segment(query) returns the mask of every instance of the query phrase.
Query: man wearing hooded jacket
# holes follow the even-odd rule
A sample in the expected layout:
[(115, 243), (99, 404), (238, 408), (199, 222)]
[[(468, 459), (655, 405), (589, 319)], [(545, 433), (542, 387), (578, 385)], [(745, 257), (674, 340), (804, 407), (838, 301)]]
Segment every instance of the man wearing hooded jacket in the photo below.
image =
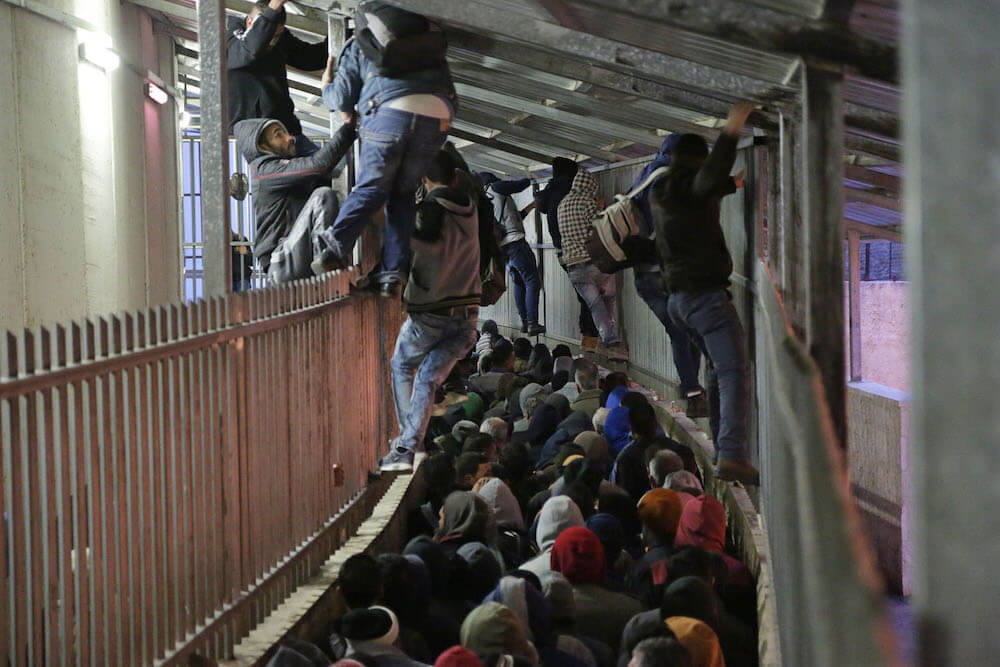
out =
[(336, 194), (327, 185), (330, 172), (348, 151), (356, 136), (355, 124), (346, 122), (324, 147), (309, 155), (296, 157), (296, 138), (279, 119), (254, 118), (238, 122), (234, 129), (238, 147), (250, 165), (253, 188), (256, 231), (254, 253), (270, 282), (281, 283), (312, 276), (310, 264), (314, 260), (316, 235), (331, 224), (337, 215), (338, 205)]

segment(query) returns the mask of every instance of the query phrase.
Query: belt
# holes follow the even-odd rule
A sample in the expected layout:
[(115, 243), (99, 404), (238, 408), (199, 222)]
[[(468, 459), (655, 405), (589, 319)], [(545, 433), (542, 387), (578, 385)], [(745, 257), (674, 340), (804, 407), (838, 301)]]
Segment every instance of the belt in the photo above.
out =
[(476, 305), (463, 305), (433, 310), (434, 314), (446, 315), (454, 317), (464, 317), (469, 318), (474, 316), (478, 317), (479, 309), (480, 307)]

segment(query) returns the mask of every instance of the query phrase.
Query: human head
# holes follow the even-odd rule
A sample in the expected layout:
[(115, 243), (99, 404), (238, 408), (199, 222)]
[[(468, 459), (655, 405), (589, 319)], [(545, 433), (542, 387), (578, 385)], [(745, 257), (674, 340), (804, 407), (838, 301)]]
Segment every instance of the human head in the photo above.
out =
[(634, 437), (639, 438), (651, 437), (656, 434), (657, 422), (654, 407), (648, 403), (644, 402), (627, 408), (628, 412), (629, 422), (631, 426), (631, 431)]
[(610, 410), (604, 407), (596, 409), (592, 419), (592, 423), (595, 431), (599, 434), (604, 434), (604, 429), (608, 415), (610, 414)]
[(619, 387), (628, 387), (630, 382), (628, 376), (622, 372), (611, 372), (601, 381), (600, 386), (602, 390), (601, 405), (605, 405), (608, 397), (613, 390)]
[(673, 164), (678, 166), (698, 168), (703, 164), (709, 153), (707, 141), (702, 136), (695, 134), (683, 134), (677, 141), (673, 151), (672, 160)]
[(680, 492), (685, 492), (695, 496), (700, 495), (703, 491), (703, 487), (697, 476), (692, 472), (685, 470), (678, 470), (667, 475), (665, 487)]
[(538, 525), (536, 533), (536, 541), (541, 552), (551, 549), (559, 535), (567, 529), (584, 525), (584, 520), (580, 509), (572, 499), (567, 496), (553, 496), (545, 502), (538, 516)]
[(388, 608), (383, 606), (374, 606), (363, 609), (355, 609), (350, 611), (341, 618), (341, 635), (348, 640), (358, 648), (358, 644), (389, 646), (394, 644), (399, 634), (399, 624), (396, 614)]
[(440, 511), (439, 527), (435, 537), (441, 542), (459, 538), (466, 540), (477, 540), (493, 543), (495, 539), (495, 521), (489, 504), (481, 497), (469, 491), (455, 491), (446, 498)]
[(451, 488), (455, 481), (455, 458), (448, 452), (439, 452), (428, 457), (419, 468), (426, 480), (429, 490), (439, 493), (443, 493)]
[(629, 421), (629, 409), (622, 407), (618, 407), (610, 411), (604, 424), (604, 435), (613, 454), (617, 455), (627, 446), (631, 439), (631, 425)]
[(571, 627), (575, 623), (576, 613), (575, 599), (571, 584), (562, 574), (546, 569), (539, 577), (542, 592), (551, 605), (553, 619), (557, 625), (567, 625)]
[(473, 421), (464, 419), (455, 423), (451, 431), (451, 435), (460, 445), (464, 446), (465, 440), (471, 436), (479, 433), (479, 426)]
[(431, 161), (427, 169), (427, 173), (422, 177), (422, 181), (427, 191), (431, 190), (438, 187), (453, 185), (455, 181), (456, 169), (456, 162), (453, 156), (448, 152), (444, 150), (440, 150)]
[(494, 337), (499, 337), (499, 331), (497, 323), (493, 320), (485, 320), (482, 324), (482, 332), (485, 334), (489, 334)]
[(533, 665), (538, 664), (539, 660), (537, 652), (532, 644), (528, 641), (525, 628), (519, 617), (509, 608), (502, 604), (490, 601), (479, 605), (468, 614), (461, 626), (460, 637), (463, 646), (481, 656), (494, 653), (508, 654), (526, 659)]
[(454, 646), (440, 654), (434, 664), (434, 667), (483, 667), (483, 663), (475, 653), (461, 646)]
[(674, 634), (679, 642), (687, 651), (690, 657), (692, 667), (723, 667), (725, 663), (717, 635), (708, 625), (701, 621), (690, 617), (677, 616), (666, 619), (666, 624)]
[[(245, 27), (248, 31), (256, 19), (264, 10), (269, 8), (269, 0), (257, 0), (245, 20)], [(285, 29), (286, 17), (286, 11), (283, 6), (278, 12), (278, 25), (272, 38), (268, 45), (268, 51), (276, 45)]]
[(555, 157), (552, 161), (552, 172), (553, 178), (563, 178), (572, 179), (576, 175), (578, 168), (577, 163), (570, 159), (561, 157)]
[(495, 552), (480, 541), (474, 541), (462, 545), (456, 552), (459, 558), (465, 562), (465, 567), (459, 571), (460, 575), (462, 595), (463, 599), (478, 602), (492, 590), (503, 575), (503, 567)]
[(367, 554), (355, 554), (347, 559), (341, 566), (338, 577), (338, 584), (348, 609), (355, 609), (369, 607), (382, 597), (383, 589), (383, 578), (381, 566), (376, 559)]
[(459, 485), (471, 489), (477, 480), (489, 473), (490, 469), (489, 461), (481, 454), (473, 452), (465, 452), (458, 457), (456, 465), (456, 480)]
[(518, 337), (512, 342), (515, 358), (521, 360), (527, 361), (530, 357), (533, 347), (529, 339), (522, 337)]
[(688, 652), (677, 639), (668, 637), (653, 637), (642, 640), (634, 649), (628, 667), (692, 667)]
[(485, 352), (479, 357), (477, 365), (477, 372), (483, 374), (491, 372), (494, 366), (494, 358), (492, 350)]
[(661, 488), (666, 486), (668, 476), (672, 473), (683, 470), (683, 463), (679, 455), (668, 449), (664, 449), (655, 453), (649, 461), (648, 469), (650, 484), (651, 488)]
[[(532, 572), (524, 571), (519, 575), (509, 575), (502, 578), (492, 592), (485, 597), (483, 601), (494, 601), (505, 605), (517, 614), (521, 621), (527, 636), (539, 649), (555, 645), (557, 637), (554, 632), (551, 606), (541, 591), (541, 583)], [(528, 575), (533, 580), (529, 582)]]
[(553, 348), (552, 353), (552, 358), (557, 359), (562, 357), (566, 357), (572, 359), (572, 352), (568, 345), (564, 344), (558, 344)]
[(428, 569), (419, 557), (390, 553), (384, 553), (375, 557), (382, 570), (383, 590), (380, 602), (395, 612), (399, 618), (410, 619), (419, 614), (429, 601), (432, 585)]
[(586, 525), (599, 539), (604, 549), (606, 564), (610, 569), (618, 560), (625, 545), (625, 532), (622, 524), (617, 517), (606, 513), (598, 513), (587, 519)]
[(675, 545), (679, 547), (686, 546), (692, 546), (718, 553), (722, 552), (725, 544), (726, 524), (725, 508), (717, 498), (704, 494), (688, 502), (684, 507), (677, 530)]
[(512, 372), (514, 363), (513, 345), (507, 339), (501, 339), (495, 343), (492, 353), (493, 361), (493, 370), (497, 371)]
[(266, 122), (259, 132), (257, 139), (258, 147), (263, 151), (285, 158), (294, 158), (296, 153), (295, 142), (295, 137), (288, 132), (284, 124), (280, 121), (272, 119)]
[(710, 553), (702, 549), (693, 547), (684, 547), (676, 550), (668, 559), (668, 572), (671, 580), (677, 580), (684, 577), (690, 576), (699, 577), (712, 587), (715, 578), (713, 561)]
[(597, 389), (600, 379), (598, 369), (596, 365), (588, 360), (584, 360), (585, 363), (578, 361), (574, 378), (578, 389), (582, 391)]
[(677, 493), (668, 489), (656, 488), (643, 495), (638, 504), (638, 515), (643, 527), (644, 534), (648, 538), (647, 543), (654, 541), (659, 545), (669, 545), (673, 543), (678, 524), (683, 510), (681, 501)]
[(489, 435), (492, 439), (498, 451), (507, 443), (509, 435), (509, 427), (506, 421), (499, 417), (491, 417), (483, 421), (480, 427), (480, 432)]
[(508, 486), (499, 478), (493, 477), (487, 479), (478, 489), (476, 493), (487, 501), (493, 511), (497, 525), (501, 528), (509, 528), (517, 530), (524, 530), (524, 523), (520, 507), (515, 497)]
[(604, 549), (596, 534), (584, 527), (578, 526), (563, 531), (556, 540), (551, 553), (550, 568), (562, 574), (573, 584), (601, 584), (604, 580), (606, 573)]
[(476, 392), (468, 392), (466, 401), (462, 404), (462, 411), (466, 419), (477, 423), (481, 421), (484, 412), (486, 408), (485, 402), (482, 396)]
[(595, 431), (584, 431), (576, 436), (573, 442), (581, 447), (586, 458), (599, 463), (606, 464), (610, 463), (610, 451), (607, 442), (604, 437), (599, 434)]
[(660, 607), (660, 618), (665, 619), (677, 616), (684, 616), (698, 619), (704, 622), (714, 629), (719, 628), (720, 618), (719, 602), (712, 587), (702, 578), (693, 576), (686, 576), (674, 580), (664, 592)]
[(516, 442), (508, 442), (500, 449), (499, 456), (499, 461), (506, 471), (511, 480), (521, 480), (529, 476), (532, 470), (532, 462), (530, 454), (523, 444)]
[(463, 453), (470, 452), (481, 454), (490, 463), (497, 461), (497, 448), (493, 438), (491, 435), (479, 432), (467, 436), (463, 445)]

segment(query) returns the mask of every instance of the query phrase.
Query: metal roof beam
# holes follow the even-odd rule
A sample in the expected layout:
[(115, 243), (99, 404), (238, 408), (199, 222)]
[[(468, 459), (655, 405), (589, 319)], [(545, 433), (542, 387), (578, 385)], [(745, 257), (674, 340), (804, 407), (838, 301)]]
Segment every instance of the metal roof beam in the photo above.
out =
[(858, 202), (897, 212), (901, 211), (901, 205), (898, 197), (893, 197), (883, 193), (852, 187), (848, 185), (845, 189), (845, 199), (848, 201)]
[[(738, 98), (734, 95), (726, 92), (714, 92), (708, 95), (692, 91), (676, 85), (666, 84), (633, 74), (623, 74), (600, 65), (584, 62), (574, 56), (557, 56), (525, 44), (515, 44), (462, 30), (448, 30), (450, 56), (481, 60), (483, 56), (516, 64), (542, 72), (547, 72), (619, 93), (643, 98), (719, 118), (726, 118), (730, 104)], [(751, 124), (766, 130), (777, 130), (777, 124), (773, 119), (756, 111), (751, 117)]]
[(496, 35), (515, 42), (539, 45), (560, 55), (586, 61), (628, 74), (633, 73), (666, 83), (672, 83), (695, 89), (724, 91), (730, 95), (763, 103), (794, 99), (794, 91), (787, 87), (696, 63), (662, 53), (567, 28), (495, 7), (470, 1), (456, 2), (452, 0), (387, 0), (390, 4), (483, 33)]
[[(197, 9), (192, 7), (165, 0), (127, 0), (133, 4), (176, 17), (195, 23), (197, 22)], [(326, 37), (326, 23), (318, 18), (310, 15), (300, 16), (289, 13), (286, 19), (286, 23), (288, 27), (320, 37)], [(228, 14), (247, 15), (255, 4), (247, 0), (226, 0), (225, 5)]]
[[(682, 30), (758, 50), (782, 54), (801, 56), (812, 63), (847, 67), (867, 76), (883, 81), (898, 82), (897, 54), (894, 45), (851, 33), (841, 22), (827, 20), (814, 20), (744, 2), (733, 2), (729, 0), (609, 0), (571, 0), (570, 5), (595, 8), (634, 16)], [(828, 0), (828, 5), (853, 4), (853, 0)]]
[(886, 228), (857, 221), (845, 217), (844, 223), (845, 231), (850, 230), (855, 230), (867, 236), (898, 243), (902, 243), (903, 241), (901, 232), (896, 227)]
[(871, 185), (892, 192), (898, 193), (902, 192), (902, 186), (901, 179), (896, 176), (876, 171), (857, 165), (846, 164), (844, 168), (846, 178)]
[(549, 155), (526, 149), (511, 143), (506, 142), (493, 138), (484, 137), (472, 132), (453, 127), (448, 132), (449, 136), (469, 141), (481, 146), (537, 162), (547, 165), (551, 162), (553, 155)]
[(529, 128), (511, 124), (504, 118), (495, 116), (487, 113), (460, 108), (458, 118), (487, 128), (493, 129), (510, 136), (528, 141), (556, 146), (570, 152), (585, 155), (609, 162), (614, 162), (625, 159), (625, 156), (603, 149), (597, 146), (585, 144), (545, 132), (533, 130)]
[(468, 98), (478, 100), (494, 106), (547, 119), (586, 131), (590, 131), (656, 148), (662, 143), (663, 137), (653, 131), (649, 131), (591, 116), (585, 116), (506, 94), (457, 82), (455, 86), (460, 98)]

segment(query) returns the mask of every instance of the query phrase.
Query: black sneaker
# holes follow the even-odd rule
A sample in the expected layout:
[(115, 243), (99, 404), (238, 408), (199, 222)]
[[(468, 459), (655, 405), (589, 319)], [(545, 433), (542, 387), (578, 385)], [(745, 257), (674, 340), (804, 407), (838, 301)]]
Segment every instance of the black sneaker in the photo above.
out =
[(522, 324), (519, 330), (523, 333), (528, 333), (529, 329), (529, 325), (527, 322), (523, 321), (522, 320)]
[(347, 268), (347, 263), (333, 251), (329, 249), (324, 249), (320, 255), (311, 263), (311, 268), (314, 275), (321, 275), (324, 273)]
[(397, 471), (406, 472), (413, 471), (414, 451), (400, 447), (393, 447), (389, 454), (380, 460), (380, 471)]
[(686, 416), (692, 419), (699, 418), (705, 418), (709, 416), (709, 407), (707, 398), (705, 392), (701, 392), (687, 397)]
[(546, 332), (546, 326), (536, 323), (528, 323), (526, 333), (530, 336), (536, 336), (542, 334)]

